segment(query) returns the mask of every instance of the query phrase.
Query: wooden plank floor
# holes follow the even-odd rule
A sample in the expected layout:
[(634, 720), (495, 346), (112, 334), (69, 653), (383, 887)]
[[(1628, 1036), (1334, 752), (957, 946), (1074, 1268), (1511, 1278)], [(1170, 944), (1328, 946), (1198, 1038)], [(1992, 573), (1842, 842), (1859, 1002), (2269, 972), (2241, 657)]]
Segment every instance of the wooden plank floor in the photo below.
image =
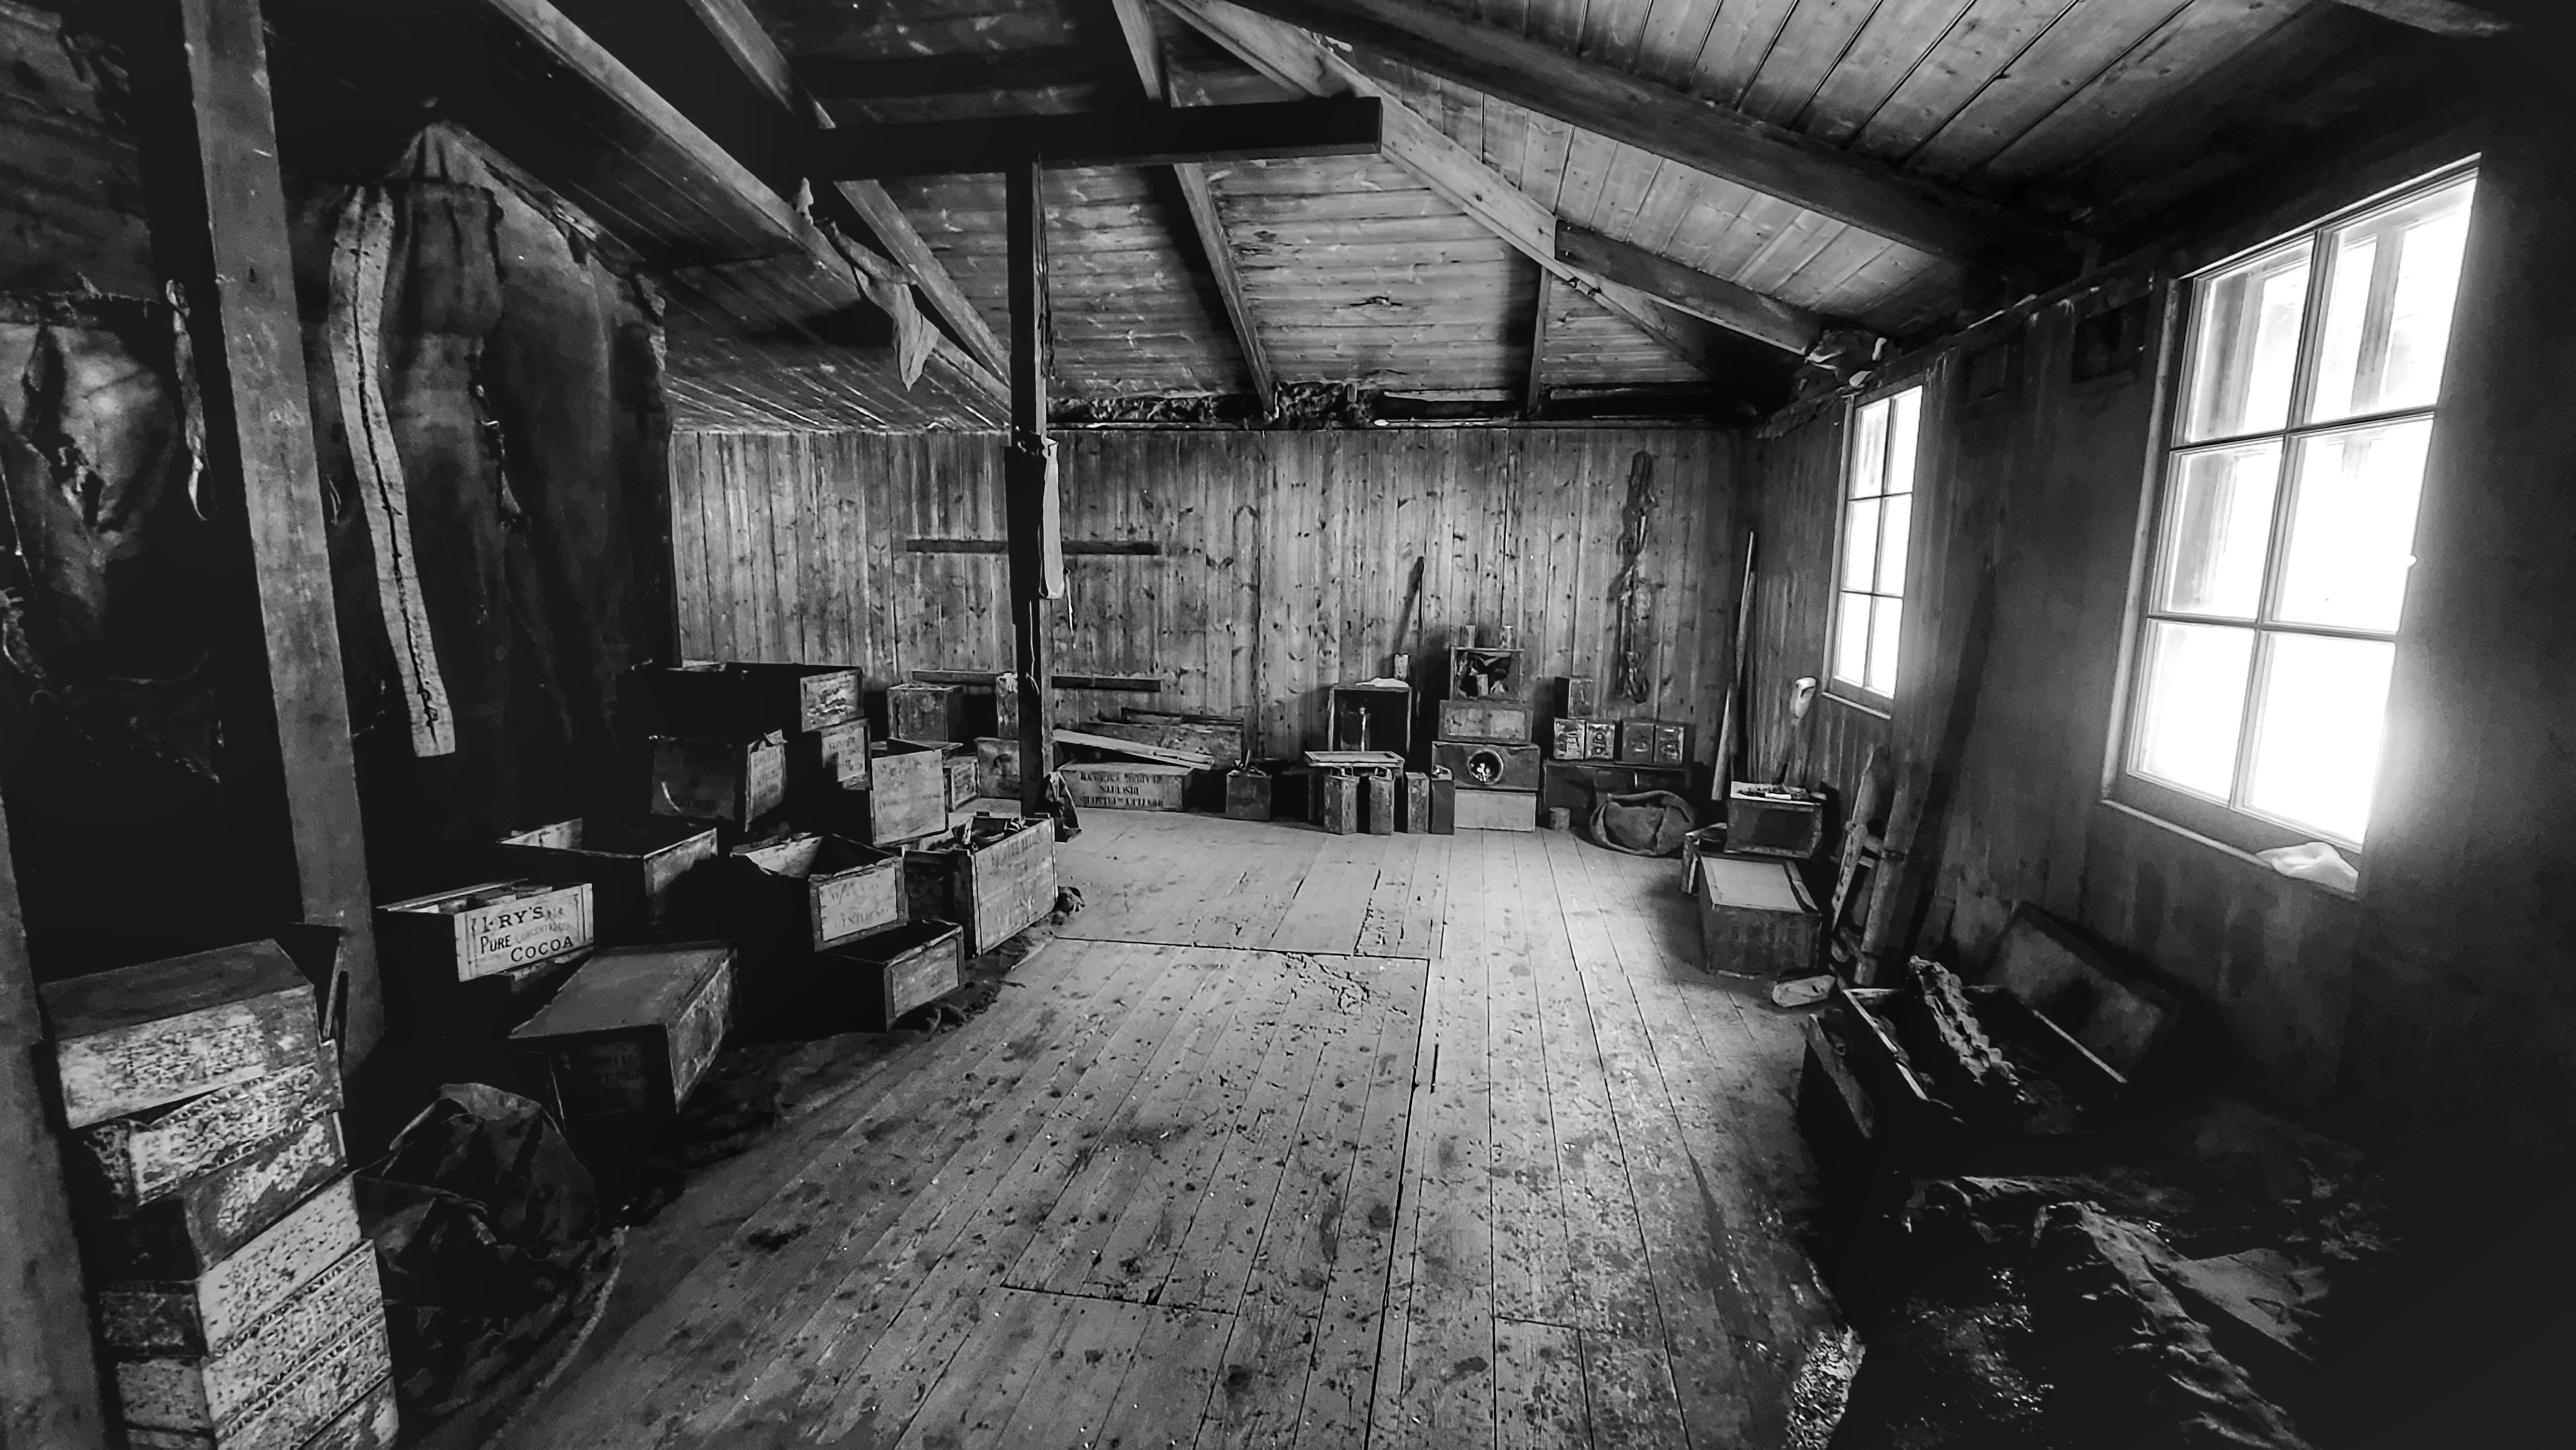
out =
[(1637, 861), (1555, 834), (1357, 837), (1199, 816), (1093, 812), (1061, 863), (1087, 907), (1009, 982), (998, 1004), (842, 1111), (848, 1127), (715, 1254), (512, 1431), (512, 1447), (1311, 1447), (1768, 1446), (1782, 1443), (1790, 1378), (1834, 1311), (1793, 1239), (1814, 1192), (1789, 1105), (1800, 1042), (1795, 1017), (1696, 967), (1697, 931), (1671, 861)]

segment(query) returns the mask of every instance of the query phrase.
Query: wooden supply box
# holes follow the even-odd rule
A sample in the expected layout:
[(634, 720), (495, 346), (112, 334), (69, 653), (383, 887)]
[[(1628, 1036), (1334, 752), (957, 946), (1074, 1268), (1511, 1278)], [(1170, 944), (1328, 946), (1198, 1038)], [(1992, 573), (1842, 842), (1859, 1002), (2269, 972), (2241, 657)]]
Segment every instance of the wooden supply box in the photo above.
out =
[(633, 940), (663, 929), (683, 913), (675, 910), (675, 900), (685, 906), (683, 880), (694, 870), (718, 857), (718, 830), (705, 824), (653, 817), (634, 818), (574, 818), (503, 837), (492, 853), (501, 873), (561, 884), (586, 882), (592, 886), (596, 934), (605, 941)]
[(1535, 712), (1528, 703), (1496, 700), (1443, 700), (1438, 705), (1437, 740), (1525, 744), (1535, 738)]
[(512, 1042), (547, 1056), (562, 1109), (571, 1117), (676, 1113), (711, 1064), (732, 1022), (734, 949), (721, 941), (618, 948), (598, 953), (568, 980), (552, 1002), (512, 1034)]
[(364, 1245), (341, 1256), (234, 1339), (207, 1351), (118, 1360), (112, 1369), (131, 1446), (310, 1446), (335, 1421), (369, 1400), (390, 1373), (390, 1356), (374, 1250)]
[(981, 796), (979, 760), (974, 754), (968, 753), (946, 756), (943, 765), (946, 803), (951, 813), (960, 810)]
[(1495, 789), (1461, 790), (1456, 797), (1456, 829), (1535, 832), (1538, 828), (1538, 801), (1536, 791)]
[(869, 734), (865, 719), (854, 719), (796, 735), (789, 740), (788, 791), (791, 805), (808, 804), (818, 792), (836, 788), (865, 788), (869, 782)]
[(890, 739), (874, 752), (870, 766), (870, 785), (856, 805), (863, 833), (873, 845), (888, 847), (940, 831), (948, 825), (945, 756), (937, 747)]
[(358, 1224), (352, 1178), (342, 1176), (303, 1201), (230, 1256), (195, 1273), (165, 1280), (106, 1279), (97, 1286), (97, 1320), (101, 1339), (113, 1356), (200, 1355), (239, 1341), (293, 1295), (366, 1244)]
[(906, 850), (903, 857), (905, 880), (914, 918), (946, 920), (966, 928), (965, 952), (974, 956), (993, 950), (1055, 909), (1058, 877), (1051, 822), (980, 815), (947, 835)]
[(1181, 811), (1191, 771), (1191, 767), (1143, 762), (1107, 762), (1064, 766), (1060, 773), (1076, 806), (1083, 808), (1168, 811)]
[(1597, 682), (1593, 677), (1565, 677), (1563, 681), (1562, 714), (1574, 717), (1590, 717), (1596, 713), (1598, 700)]
[(1527, 700), (1529, 695), (1523, 650), (1511, 647), (1461, 647), (1449, 649), (1446, 693), (1450, 700)]
[(1561, 761), (1608, 761), (1616, 758), (1618, 745), (1618, 725), (1613, 721), (1572, 718), (1559, 718), (1553, 722), (1553, 757)]
[(74, 1134), (79, 1151), (71, 1156), (81, 1196), (113, 1214), (128, 1214), (259, 1151), (266, 1144), (342, 1107), (340, 1082), (333, 1054), (326, 1046), (312, 1061), (140, 1114), (108, 1119)]
[(892, 685), (887, 691), (888, 734), (892, 739), (927, 745), (959, 743), (971, 738), (966, 730), (964, 691), (959, 685), (914, 682)]
[(76, 1130), (312, 1064), (322, 1050), (312, 985), (282, 948), (270, 941), (257, 941), (45, 984), (39, 990), (50, 1033), (66, 1126)]
[(996, 799), (1015, 799), (1020, 795), (1019, 744), (1015, 738), (986, 737), (977, 739), (974, 749), (978, 797)]
[(1431, 778), (1426, 772), (1405, 772), (1401, 777), (1403, 787), (1400, 828), (1405, 833), (1424, 834), (1431, 831)]
[(1796, 860), (1810, 859), (1823, 845), (1825, 830), (1823, 796), (1796, 788), (1737, 783), (1731, 787), (1727, 804), (1726, 855), (1765, 856)]
[(1705, 857), (1699, 862), (1697, 898), (1703, 944), (1703, 965), (1713, 973), (1766, 979), (1798, 974), (1817, 960), (1822, 919), (1801, 878), (1788, 862)]
[(755, 733), (744, 679), (718, 661), (686, 661), (673, 665), (651, 665), (635, 668), (623, 678), (619, 713), (627, 729), (635, 734), (692, 736)]
[(1328, 692), (1328, 748), (1339, 750), (1387, 750), (1409, 755), (1413, 725), (1413, 694), (1410, 686), (1400, 683), (1333, 685)]
[(739, 683), (747, 712), (745, 721), (752, 729), (793, 734), (817, 732), (862, 718), (861, 676), (855, 668), (795, 664), (735, 663), (728, 668)]
[(918, 922), (817, 955), (814, 969), (826, 979), (826, 991), (846, 1002), (861, 1030), (890, 1032), (902, 1016), (957, 989), (962, 983), (962, 928), (945, 922)]
[(1691, 730), (1686, 723), (1654, 720), (1628, 720), (1619, 723), (1618, 759), (1624, 763), (1669, 766), (1687, 765), (1691, 759)]
[(1374, 771), (1362, 778), (1366, 834), (1391, 835), (1396, 831), (1397, 805), (1402, 789), (1402, 775), (1393, 771)]
[(84, 1225), (85, 1259), (100, 1278), (123, 1280), (176, 1280), (196, 1278), (251, 1242), (343, 1170), (343, 1147), (336, 1114), (324, 1109), (213, 1172), (184, 1181), (129, 1214), (96, 1217)]
[(1436, 766), (1429, 773), (1428, 784), (1429, 806), (1429, 832), (1433, 834), (1454, 834), (1456, 827), (1456, 803), (1458, 794), (1454, 777), (1447, 769)]
[(650, 768), (648, 807), (651, 814), (686, 819), (719, 821), (745, 833), (784, 804), (786, 785), (786, 743), (784, 733), (774, 731), (747, 739), (711, 739), (656, 735), (649, 740)]
[(818, 951), (900, 924), (910, 919), (902, 855), (823, 834), (803, 833), (760, 845), (740, 847), (733, 852), (738, 932), (747, 939), (789, 945), (795, 950)]
[(1232, 819), (1267, 822), (1272, 819), (1273, 803), (1273, 779), (1266, 771), (1247, 767), (1228, 772), (1225, 814)]
[(1434, 745), (1434, 761), (1453, 775), (1462, 791), (1497, 790), (1536, 791), (1541, 787), (1543, 759), (1537, 745), (1441, 741)]
[(595, 887), (585, 881), (559, 885), (521, 880), (489, 883), (415, 898), (376, 909), (376, 934), (388, 1001), (403, 1011), (419, 1011), (443, 1025), (453, 1025), (468, 1000), (468, 985), (494, 978), (540, 976), (545, 963), (589, 949), (595, 942), (593, 903)]
[(1332, 770), (1314, 775), (1311, 783), (1315, 793), (1316, 824), (1328, 833), (1345, 835), (1359, 833), (1362, 822), (1361, 789), (1358, 775), (1348, 770)]

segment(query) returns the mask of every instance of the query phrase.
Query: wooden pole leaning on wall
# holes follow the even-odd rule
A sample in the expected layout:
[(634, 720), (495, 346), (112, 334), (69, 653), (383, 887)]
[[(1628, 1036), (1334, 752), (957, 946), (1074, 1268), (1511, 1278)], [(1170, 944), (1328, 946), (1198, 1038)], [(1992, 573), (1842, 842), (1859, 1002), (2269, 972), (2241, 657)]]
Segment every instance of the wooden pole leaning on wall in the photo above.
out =
[(190, 174), (202, 187), (203, 275), (184, 276), (215, 471), (235, 460), (283, 779), (284, 806), (301, 921), (343, 931), (340, 967), (348, 982), (341, 1045), (344, 1065), (355, 1066), (383, 1034), (383, 1018), (375, 967), (369, 882), (299, 313), (297, 309), (260, 4), (255, 0), (168, 0), (189, 95), (168, 114), (189, 127)]
[(1009, 276), (1011, 429), (1005, 456), (1005, 518), (1017, 681), (1022, 693), (1019, 746), (1022, 812), (1028, 818), (1046, 813), (1046, 779), (1053, 762), (1053, 678), (1049, 634), (1053, 602), (1065, 592), (1059, 496), (1048, 426), (1048, 305), (1041, 165), (1033, 160), (1011, 166), (1006, 175)]
[(61, 1156), (38, 1065), (46, 1037), (26, 941), (5, 815), (0, 813), (0, 1166), (0, 1311), (0, 1446), (61, 1447), (65, 1450), (103, 1450), (108, 1438), (98, 1370)]

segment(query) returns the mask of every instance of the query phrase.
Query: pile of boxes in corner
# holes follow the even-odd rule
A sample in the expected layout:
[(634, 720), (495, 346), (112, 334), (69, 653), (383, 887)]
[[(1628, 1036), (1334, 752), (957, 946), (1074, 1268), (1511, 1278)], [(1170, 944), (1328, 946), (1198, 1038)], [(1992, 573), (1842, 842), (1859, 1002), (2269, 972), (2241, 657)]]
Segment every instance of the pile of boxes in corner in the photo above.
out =
[(1045, 822), (983, 816), (951, 824), (976, 775), (961, 740), (908, 714), (905, 686), (887, 692), (895, 730), (873, 741), (857, 669), (778, 664), (688, 663), (630, 674), (620, 714), (645, 757), (633, 811), (543, 824), (502, 838), (490, 854), (495, 880), (380, 908), (378, 935), (387, 991), (487, 1080), (555, 1108), (580, 1146), (648, 1135), (681, 1111), (738, 1020), (808, 1036), (835, 1030), (880, 1031), (962, 985), (965, 958), (992, 950), (1055, 908), (1054, 835)]
[(325, 1037), (308, 974), (279, 944), (264, 940), (57, 982), (42, 989), (65, 1118), (78, 1221), (117, 1418), (132, 1450), (369, 1450), (394, 1443), (398, 1415), (375, 1251), (362, 1236), (337, 1115), (341, 1104), (337, 1044)]
[(1527, 673), (1525, 653), (1517, 647), (1463, 645), (1449, 650), (1433, 751), (1435, 765), (1458, 783), (1457, 828), (1524, 831), (1537, 830), (1543, 812), (1551, 828), (1576, 826), (1603, 797), (1663, 789), (1685, 795), (1690, 789), (1691, 735), (1688, 724), (1660, 720), (1601, 718), (1596, 681), (1582, 676), (1563, 677), (1560, 711), (1546, 723), (1549, 748), (1543, 760), (1540, 744), (1542, 717), (1535, 680)]

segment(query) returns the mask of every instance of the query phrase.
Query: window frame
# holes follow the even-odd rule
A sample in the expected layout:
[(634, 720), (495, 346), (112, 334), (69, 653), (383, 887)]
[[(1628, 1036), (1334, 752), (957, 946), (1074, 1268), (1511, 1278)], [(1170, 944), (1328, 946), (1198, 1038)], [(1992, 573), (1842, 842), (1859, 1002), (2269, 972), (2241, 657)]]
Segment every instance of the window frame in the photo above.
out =
[[(1914, 377), (1860, 393), (1847, 403), (1834, 502), (1835, 513), (1823, 658), (1819, 672), (1822, 693), (1848, 704), (1885, 715), (1895, 709), (1896, 691), (1876, 691), (1864, 683), (1868, 672), (1865, 653), (1862, 682), (1840, 678), (1835, 669), (1841, 639), (1843, 598), (1851, 592), (1877, 599), (1894, 599), (1899, 603), (1898, 669), (1904, 664), (1903, 629), (1915, 530), (1920, 521), (1918, 506), (1931, 398), (1928, 378)], [(1849, 590), (1843, 580), (1852, 504), (1862, 500), (1851, 492), (1861, 435), (1860, 414), (1875, 405), (1891, 401), (1908, 392), (1916, 393), (1913, 472), (1902, 494), (1909, 500), (1905, 557), (1898, 562), (1897, 591), (1890, 595), (1875, 589)], [(1869, 497), (1881, 503), (1872, 557), (1873, 582), (1885, 573), (1886, 499), (1897, 495), (1889, 491), (1884, 450), (1893, 445), (1896, 430), (1891, 426), (1882, 442), (1880, 492)]]
[[(2324, 371), (2325, 313), (2336, 270), (2328, 261), (2331, 233), (2478, 176), (2480, 158), (2472, 155), (2194, 269), (2168, 286), (2162, 340), (2168, 361), (2160, 372), (2130, 598), (2122, 641), (2119, 704), (2108, 752), (2106, 800), (2248, 853), (2313, 841), (2328, 842), (2359, 866), (2365, 845), (2317, 827), (2290, 822), (2246, 804), (2255, 738), (2273, 655), (2271, 640), (2283, 636), (2396, 643), (2403, 637), (2404, 613), (2385, 631), (2277, 619), (2289, 533), (2303, 478), (2303, 441), (2420, 421), (2437, 437), (2444, 400), (2438, 387), (2431, 402), (2308, 421)], [(2302, 242), (2309, 252), (2289, 401), (2278, 427), (2186, 437), (2199, 375), (2198, 289), (2207, 279)], [(2158, 621), (2239, 628), (2254, 636), (2227, 800), (2150, 777), (2133, 768), (2144, 716), (2146, 636)], [(2167, 511), (2181, 459), (2269, 442), (2280, 450), (2252, 619), (2158, 608), (2167, 566)], [(2454, 328), (2460, 278), (2453, 277)]]

